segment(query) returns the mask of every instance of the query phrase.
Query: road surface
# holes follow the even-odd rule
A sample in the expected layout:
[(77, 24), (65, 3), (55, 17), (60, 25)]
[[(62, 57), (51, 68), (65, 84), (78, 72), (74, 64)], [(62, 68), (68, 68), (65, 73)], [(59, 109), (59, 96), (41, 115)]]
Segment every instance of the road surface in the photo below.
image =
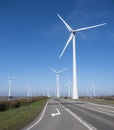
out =
[(85, 102), (76, 101), (64, 99), (50, 99), (47, 103), (44, 109), (44, 110), (35, 121), (25, 128), (21, 130), (114, 130), (114, 106), (110, 106), (97, 104)]

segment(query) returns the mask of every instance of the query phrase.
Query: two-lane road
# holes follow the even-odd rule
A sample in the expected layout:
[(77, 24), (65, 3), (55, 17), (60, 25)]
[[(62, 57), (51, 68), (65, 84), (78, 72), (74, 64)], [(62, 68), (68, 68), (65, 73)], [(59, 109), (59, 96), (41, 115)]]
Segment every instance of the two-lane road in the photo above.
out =
[(78, 102), (70, 100), (56, 99), (53, 99), (49, 100), (44, 110), (41, 114), (37, 119), (36, 121), (35, 121), (25, 128), (22, 130), (114, 130), (114, 107), (104, 105), (100, 105), (91, 103), (83, 102)]
[(83, 120), (94, 127), (95, 128), (99, 130), (114, 130), (114, 107), (112, 106), (103, 105), (91, 103), (85, 102), (78, 102), (70, 100), (72, 101), (70, 101), (58, 99), (59, 102), (64, 106), (80, 117), (81, 117), (82, 121)]

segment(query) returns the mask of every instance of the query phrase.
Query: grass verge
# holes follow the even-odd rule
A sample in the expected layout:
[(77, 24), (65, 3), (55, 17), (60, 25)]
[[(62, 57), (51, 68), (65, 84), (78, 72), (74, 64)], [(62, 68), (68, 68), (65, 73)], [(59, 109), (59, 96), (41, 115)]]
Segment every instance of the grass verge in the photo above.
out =
[(83, 98), (79, 100), (83, 101), (92, 102), (104, 104), (113, 104), (114, 106), (114, 100), (109, 100), (96, 98), (90, 99), (85, 99)]
[(18, 130), (22, 128), (28, 124), (33, 120), (35, 119), (35, 118), (40, 112), (44, 106), (47, 100), (48, 99), (42, 99), (42, 100), (32, 103), (29, 105), (22, 106), (18, 108), (9, 109), (8, 111), (0, 112), (0, 130)]

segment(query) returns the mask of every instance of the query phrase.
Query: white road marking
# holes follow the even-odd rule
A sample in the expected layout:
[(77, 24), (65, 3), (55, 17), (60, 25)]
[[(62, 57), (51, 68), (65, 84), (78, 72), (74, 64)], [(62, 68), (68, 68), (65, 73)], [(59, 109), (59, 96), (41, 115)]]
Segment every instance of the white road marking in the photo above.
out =
[(114, 113), (114, 111), (109, 110), (101, 108), (97, 108), (97, 109), (104, 110), (105, 111)]
[(86, 107), (83, 105), (81, 105), (81, 107)]
[[(84, 107), (88, 109), (95, 110), (97, 111), (98, 110), (98, 111), (101, 112), (101, 111), (99, 111), (99, 110), (104, 110), (102, 111), (103, 114), (103, 111), (106, 111), (104, 112), (105, 113), (105, 112), (111, 112), (109, 114), (114, 113), (114, 111), (108, 110), (107, 109), (103, 109), (103, 108), (97, 108), (95, 109), (95, 108), (91, 108), (89, 106), (83, 106), (83, 105), (76, 105), (80, 107)], [(108, 114), (108, 113), (107, 113)]]
[[(96, 108), (91, 108), (87, 106), (77, 105), (80, 107), (84, 107), (90, 110), (96, 111), (100, 113), (102, 113), (110, 116), (114, 116), (113, 112), (114, 114), (114, 111), (109, 110), (101, 108), (98, 108), (94, 109)], [(102, 110), (103, 110), (103, 111), (102, 112)], [(108, 113), (109, 112), (111, 113)]]
[(110, 116), (114, 116), (114, 114), (110, 113), (109, 113), (102, 111), (92, 108), (85, 107), (88, 109), (99, 112), (100, 113), (102, 113)]
[(41, 116), (40, 117), (34, 124), (24, 130), (30, 130), (31, 129), (41, 121), (45, 113), (47, 106), (47, 105), (49, 101), (50, 100), (48, 100), (44, 108)]
[(67, 108), (60, 103), (58, 102), (60, 105), (61, 107), (62, 105), (62, 108), (70, 114), (81, 123), (90, 130), (98, 130), (96, 128), (89, 124), (88, 124), (84, 121), (78, 116)]
[(52, 113), (51, 116), (54, 117), (61, 114), (58, 108), (56, 108), (57, 112), (58, 113)]
[(65, 108), (66, 111), (70, 114), (76, 119), (80, 122), (86, 127), (90, 130), (97, 130), (97, 129), (83, 121), (81, 118), (71, 111), (69, 109)]

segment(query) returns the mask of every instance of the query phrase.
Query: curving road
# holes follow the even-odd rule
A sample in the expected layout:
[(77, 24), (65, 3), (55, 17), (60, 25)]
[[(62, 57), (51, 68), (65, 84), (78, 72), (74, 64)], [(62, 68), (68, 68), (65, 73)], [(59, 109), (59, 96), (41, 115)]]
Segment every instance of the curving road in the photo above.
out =
[(85, 102), (76, 101), (64, 99), (50, 99), (47, 103), (42, 113), (38, 116), (36, 120), (28, 126), (21, 130), (114, 130), (114, 106), (110, 106), (97, 104)]

